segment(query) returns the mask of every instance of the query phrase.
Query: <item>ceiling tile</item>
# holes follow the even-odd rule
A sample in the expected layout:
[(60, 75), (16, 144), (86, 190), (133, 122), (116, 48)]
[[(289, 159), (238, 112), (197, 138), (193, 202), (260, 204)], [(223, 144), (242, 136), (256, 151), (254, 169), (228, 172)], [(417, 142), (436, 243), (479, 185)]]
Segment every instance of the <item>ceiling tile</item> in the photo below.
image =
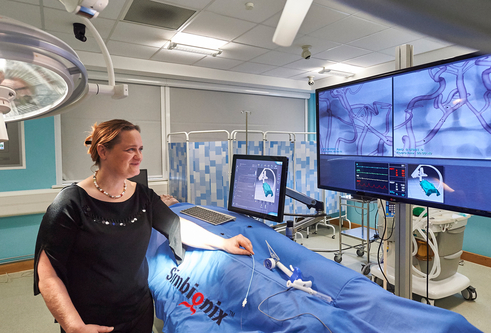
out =
[(77, 51), (84, 51), (91, 52), (100, 53), (101, 51), (99, 46), (94, 38), (88, 38), (86, 42), (83, 42), (75, 38), (73, 34), (71, 33), (47, 31), (49, 33), (62, 40), (66, 43), (72, 48)]
[(431, 38), (423, 38), (410, 43), (413, 45), (413, 53), (415, 54), (419, 54), (424, 53), (442, 48), (452, 45), (452, 43), (435, 39)]
[(274, 34), (275, 29), (274, 28), (262, 25), (258, 25), (233, 41), (245, 44), (253, 45), (270, 49), (275, 49), (279, 46), (272, 42), (272, 38)]
[(0, 3), (0, 9), (1, 15), (26, 23), (37, 28), (42, 29), (43, 27), (42, 25), (40, 8), (41, 7), (25, 3), (9, 1), (1, 0)]
[(316, 72), (320, 71), (323, 67), (335, 64), (334, 62), (327, 61), (322, 59), (314, 58), (307, 59), (309, 60), (301, 59), (296, 61), (285, 65), (285, 67), (290, 68)]
[(294, 53), (300, 55), (302, 52), (302, 46), (307, 45), (311, 45), (310, 50), (313, 55), (328, 49), (333, 48), (339, 45), (339, 43), (333, 42), (326, 39), (323, 39), (306, 35), (301, 36), (297, 36), (290, 47), (281, 47), (277, 49), (282, 51)]
[(371, 51), (351, 46), (347, 45), (342, 45), (320, 53), (315, 54), (315, 57), (323, 59), (330, 60), (335, 62), (339, 62), (343, 61), (364, 55), (370, 53)]
[(319, 71), (307, 71), (294, 76), (289, 77), (290, 79), (297, 80), (304, 80), (306, 86), (308, 85), (309, 77), (310, 76), (312, 76), (314, 80), (323, 78), (320, 73), (319, 75), (318, 72)]
[(382, 30), (387, 29), (387, 27), (352, 16), (339, 21), (338, 21), (310, 34), (312, 36), (340, 43), (347, 43), (372, 34)]
[[(66, 11), (65, 6), (58, 0), (43, 0), (43, 6), (46, 7), (53, 8)], [(69, 14), (72, 15), (74, 14)]]
[(261, 24), (275, 28), (277, 27), (278, 23), (282, 13), (281, 12), (274, 15), (268, 19), (262, 22)]
[(257, 23), (261, 23), (272, 16), (282, 11), (286, 1), (284, 0), (279, 1), (263, 0), (258, 0), (252, 1), (255, 7), (251, 10), (246, 10), (245, 5), (246, 1), (242, 0), (216, 0), (205, 10), (209, 11), (227, 16), (244, 20)]
[(27, 3), (35, 5), (40, 5), (40, 0), (16, 0), (19, 2)]
[[(119, 0), (113, 1), (115, 0), (109, 0), (108, 4), (104, 10), (100, 13), (98, 17), (112, 19), (117, 19), (119, 18), (121, 13), (125, 6), (126, 2), (125, 0)], [(42, 0), (45, 1), (47, 0)]]
[(132, 58), (150, 59), (159, 49), (158, 47), (152, 47), (121, 42), (117, 41), (109, 41), (107, 45), (108, 50), (111, 55), (115, 55), (124, 56)]
[(318, 5), (314, 3), (310, 8), (299, 30), (299, 33), (304, 34), (309, 34), (326, 26), (347, 17), (349, 14), (342, 13), (323, 6)]
[(301, 58), (299, 55), (294, 55), (294, 54), (275, 51), (270, 51), (253, 59), (254, 62), (271, 65), (282, 66), (297, 60)]
[(203, 58), (207, 56), (205, 55), (175, 50), (162, 49), (152, 57), (151, 60), (161, 61), (165, 62), (182, 64), (191, 65)]
[[(56, 31), (68, 33), (69, 32), (73, 32), (73, 23), (77, 22), (80, 23), (85, 23), (81, 17), (59, 10), (48, 8), (44, 8), (45, 26), (46, 30)], [(100, 35), (104, 39), (108, 37), (110, 32), (116, 23), (116, 21), (102, 18), (97, 18), (95, 21), (91, 21)], [(88, 28), (86, 30), (86, 36), (92, 36)]]
[[(185, 8), (194, 9), (198, 9), (200, 10), (205, 8), (210, 3), (214, 1), (215, 0), (164, 0), (160, 2), (172, 4)], [(156, 1), (160, 1), (158, 0), (153, 0)]]
[(220, 48), (223, 50), (223, 54), (219, 56), (222, 58), (227, 58), (245, 61), (251, 60), (252, 59), (269, 51), (268, 49), (261, 48), (253, 46), (231, 42)]
[(358, 11), (358, 10), (348, 6), (342, 3), (342, 0), (337, 0), (339, 1), (333, 0), (314, 0), (314, 3), (325, 6), (338, 11), (348, 14), (352, 14)]
[(232, 68), (233, 71), (254, 74), (259, 74), (277, 67), (278, 66), (274, 66), (256, 63), (248, 62), (247, 62)]
[(366, 68), (387, 62), (395, 60), (395, 56), (392, 56), (380, 53), (373, 52), (366, 55), (348, 60), (343, 62), (347, 64), (356, 66)]
[(147, 26), (125, 22), (119, 22), (110, 37), (110, 40), (120, 41), (125, 42), (144, 45), (156, 47), (161, 47), (169, 40), (174, 36), (176, 32), (174, 31)]
[[(314, 0), (312, 5), (291, 47), (280, 47), (271, 41), (286, 0), (256, 0), (252, 11), (245, 10), (245, 0), (144, 0), (160, 2), (198, 11), (183, 30), (189, 33), (226, 40), (227, 44), (222, 47), (223, 54), (216, 58), (185, 52), (162, 50), (162, 46), (176, 34), (175, 30), (161, 29), (142, 24), (134, 24), (120, 21), (133, 0), (110, 0), (107, 8), (92, 22), (106, 42), (111, 54), (144, 59), (150, 56), (152, 60), (234, 71), (244, 73), (259, 74), (305, 80), (307, 76), (321, 77), (318, 71), (324, 66), (331, 66), (337, 63), (344, 63), (366, 68), (394, 59), (395, 46), (407, 43), (414, 45), (414, 53), (418, 55), (452, 45), (452, 50), (457, 49), (455, 45), (408, 30), (345, 5), (342, 0)], [(88, 40), (84, 44), (73, 37), (73, 22), (83, 22), (80, 17), (67, 12), (59, 0), (0, 0), (1, 14), (41, 28), (61, 39), (77, 51), (100, 53), (100, 49), (88, 30), (87, 34)], [(308, 60), (301, 59), (302, 45), (311, 45), (312, 57)]]
[(408, 43), (414, 40), (421, 38), (421, 35), (411, 32), (404, 30), (394, 28), (390, 28), (383, 31), (378, 32), (369, 36), (365, 37), (350, 43), (351, 46), (353, 46), (374, 51), (380, 51), (392, 47)]
[(203, 36), (213, 37), (219, 39), (230, 41), (246, 32), (255, 26), (255, 23), (228, 17), (205, 11), (198, 14), (194, 20), (183, 30), (184, 32)]
[(279, 67), (263, 73), (261, 74), (264, 75), (277, 77), (288, 78), (294, 76), (299, 75), (305, 71), (300, 70), (287, 68), (283, 67)]
[(368, 21), (382, 25), (388, 27), (397, 27), (397, 25), (392, 22), (377, 17), (365, 12), (357, 11), (353, 16), (364, 19)]
[(221, 56), (213, 57), (209, 57), (209, 56), (202, 59), (195, 63), (193, 64), (200, 67), (204, 67), (225, 70), (227, 70), (231, 68), (239, 65), (243, 63), (243, 61), (236, 60), (230, 59), (221, 59)]

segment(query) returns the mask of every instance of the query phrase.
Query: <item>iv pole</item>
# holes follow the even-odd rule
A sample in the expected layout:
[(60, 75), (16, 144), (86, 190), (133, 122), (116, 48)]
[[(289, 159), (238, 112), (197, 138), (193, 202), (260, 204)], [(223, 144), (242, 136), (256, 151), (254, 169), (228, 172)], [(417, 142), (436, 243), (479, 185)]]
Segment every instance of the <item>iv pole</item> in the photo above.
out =
[(245, 128), (246, 134), (246, 155), (248, 155), (248, 115), (252, 112), (250, 111), (242, 110), (241, 113), (245, 113), (246, 115), (246, 124)]

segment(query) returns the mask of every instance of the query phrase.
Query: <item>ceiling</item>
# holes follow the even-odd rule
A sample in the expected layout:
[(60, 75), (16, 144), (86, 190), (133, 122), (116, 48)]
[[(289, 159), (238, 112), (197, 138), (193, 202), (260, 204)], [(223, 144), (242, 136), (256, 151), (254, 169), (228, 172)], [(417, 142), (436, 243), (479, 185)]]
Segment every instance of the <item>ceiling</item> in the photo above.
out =
[[(176, 31), (143, 24), (131, 23), (124, 20), (134, 0), (109, 0), (108, 6), (97, 18), (92, 21), (105, 42), (111, 55), (212, 69), (217, 70), (304, 81), (308, 76), (323, 77), (318, 72), (324, 67), (346, 64), (362, 70), (385, 63), (394, 61), (395, 47), (404, 44), (412, 44), (416, 55), (448, 47), (451, 43), (426, 36), (395, 25), (332, 0), (315, 0), (310, 9), (291, 47), (281, 47), (271, 41), (286, 0), (253, 0), (254, 9), (246, 10), (246, 0), (137, 0), (170, 4), (197, 11), (187, 23)], [(94, 39), (87, 33), (88, 40), (84, 43), (75, 39), (72, 24), (83, 20), (67, 12), (58, 0), (0, 0), (0, 14), (32, 25), (46, 31), (63, 40), (78, 52), (101, 53)], [(215, 38), (227, 41), (222, 54), (216, 57), (168, 50), (163, 47), (178, 31)], [(301, 57), (302, 45), (311, 45), (311, 58), (306, 60)]]

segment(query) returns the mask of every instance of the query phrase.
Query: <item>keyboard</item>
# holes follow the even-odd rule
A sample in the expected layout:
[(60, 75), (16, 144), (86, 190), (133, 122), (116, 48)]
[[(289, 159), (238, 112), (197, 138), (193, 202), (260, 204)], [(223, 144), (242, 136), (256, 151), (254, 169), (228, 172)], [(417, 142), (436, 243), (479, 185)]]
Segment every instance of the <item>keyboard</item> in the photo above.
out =
[(214, 225), (218, 225), (230, 221), (235, 220), (235, 217), (233, 216), (222, 213), (206, 208), (199, 206), (194, 206), (189, 208), (181, 210), (181, 213), (188, 215), (206, 222)]

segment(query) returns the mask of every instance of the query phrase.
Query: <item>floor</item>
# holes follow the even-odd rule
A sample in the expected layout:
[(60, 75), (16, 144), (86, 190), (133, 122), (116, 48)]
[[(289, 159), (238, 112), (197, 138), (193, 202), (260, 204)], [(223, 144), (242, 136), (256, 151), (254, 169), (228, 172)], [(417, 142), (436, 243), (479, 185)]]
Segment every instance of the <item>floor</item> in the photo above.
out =
[[(59, 333), (59, 326), (53, 322), (53, 318), (47, 309), (41, 296), (34, 297), (32, 291), (33, 271), (27, 271), (0, 276), (0, 333), (27, 333), (31, 332), (54, 333)], [(471, 323), (482, 331), (490, 331), (491, 323), (491, 289), (486, 287), (490, 279), (491, 268), (466, 262), (458, 268), (458, 272), (468, 277), (471, 281), (471, 285), (476, 288), (478, 297), (473, 301), (467, 301), (459, 294), (435, 301), (435, 306), (451, 310), (461, 314)], [(303, 237), (297, 236), (297, 242), (309, 248), (338, 249), (339, 239), (332, 239), (332, 230), (321, 226), (316, 234), (311, 233), (307, 239), (305, 231)], [(360, 273), (362, 266), (366, 261), (366, 254), (362, 257), (358, 257), (355, 249), (345, 250), (342, 256), (342, 264)], [(343, 243), (354, 245), (359, 244), (358, 240), (346, 237), (342, 237)], [(372, 262), (376, 262), (376, 246), (371, 246), (370, 257)], [(334, 259), (335, 252), (318, 252), (329, 259)], [(157, 321), (156, 326), (161, 327), (162, 323)]]

